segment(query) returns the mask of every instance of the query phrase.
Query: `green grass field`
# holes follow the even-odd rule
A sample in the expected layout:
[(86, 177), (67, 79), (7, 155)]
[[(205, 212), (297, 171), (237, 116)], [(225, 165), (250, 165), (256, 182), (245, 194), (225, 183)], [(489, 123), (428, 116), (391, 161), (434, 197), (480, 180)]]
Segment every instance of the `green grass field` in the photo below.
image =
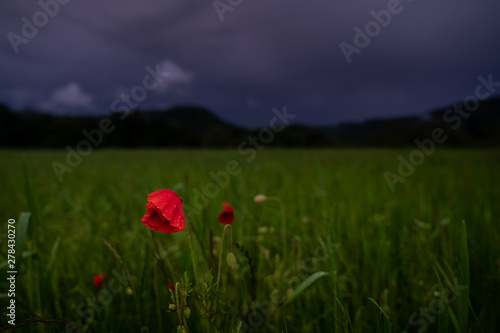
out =
[[(392, 193), (384, 177), (386, 171), (397, 172), (398, 155), (408, 156), (411, 150), (264, 150), (249, 162), (235, 150), (217, 151), (179, 150), (96, 151), (88, 156), (59, 182), (51, 166), (53, 161), (64, 162), (65, 151), (0, 151), (0, 210), (2, 225), (0, 247), (2, 270), (7, 273), (7, 219), (15, 219), (18, 235), (16, 257), (16, 324), (23, 324), (27, 319), (71, 321), (83, 332), (176, 332), (178, 315), (168, 311), (170, 301), (169, 282), (181, 281), (185, 271), (194, 289), (186, 303), (192, 313), (186, 324), (191, 332), (236, 332), (241, 320), (241, 332), (496, 332), (500, 327), (500, 168), (500, 151), (440, 150), (426, 159), (404, 183), (398, 183)], [(172, 189), (184, 199), (189, 226), (182, 232), (174, 234), (154, 233), (157, 249), (150, 231), (140, 220), (146, 211), (147, 194), (161, 189)], [(225, 263), (230, 241), (225, 235), (219, 289), (215, 286), (219, 265), (220, 243), (224, 225), (217, 222), (222, 200), (232, 204), (236, 218), (232, 225), (234, 250), (240, 268), (231, 272)], [(69, 324), (52, 322), (29, 324), (16, 330), (24, 332), (70, 332)], [(224, 171), (231, 160), (237, 160), (241, 171), (229, 179), (227, 186), (210, 186), (214, 181), (209, 174)], [(204, 189), (213, 190), (203, 209), (193, 209)], [(7, 279), (3, 278), (0, 284), (3, 308), (9, 304)], [(101, 292), (94, 286), (93, 276), (104, 272), (108, 277)], [(26, 233), (21, 236), (20, 213), (31, 212)], [(257, 204), (252, 200), (257, 193), (280, 198)], [(8, 326), (5, 309), (0, 326)], [(191, 237), (194, 257), (190, 249), (187, 228)], [(18, 250), (24, 237), (23, 256)], [(197, 282), (194, 276), (193, 259), (198, 275)]]

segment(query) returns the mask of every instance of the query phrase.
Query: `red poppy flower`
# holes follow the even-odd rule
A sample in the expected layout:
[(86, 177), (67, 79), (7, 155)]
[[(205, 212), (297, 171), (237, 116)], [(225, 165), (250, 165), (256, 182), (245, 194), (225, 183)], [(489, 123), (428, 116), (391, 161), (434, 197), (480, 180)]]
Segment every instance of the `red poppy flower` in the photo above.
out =
[(141, 220), (145, 226), (160, 232), (170, 233), (179, 232), (185, 229), (185, 220), (182, 201), (176, 193), (169, 189), (157, 191), (148, 195), (148, 199), (149, 203), (146, 205), (147, 209), (146, 215)]
[(223, 223), (224, 224), (232, 224), (232, 223), (234, 220), (234, 211), (231, 205), (227, 202), (222, 202), (222, 205), (226, 208), (220, 213), (219, 218), (219, 222)]
[(169, 289), (173, 292), (175, 293), (175, 287), (173, 283), (169, 283)]
[(98, 289), (102, 289), (103, 287), (104, 280), (107, 278), (106, 274), (102, 273), (99, 274), (94, 276), (93, 280), (94, 284)]

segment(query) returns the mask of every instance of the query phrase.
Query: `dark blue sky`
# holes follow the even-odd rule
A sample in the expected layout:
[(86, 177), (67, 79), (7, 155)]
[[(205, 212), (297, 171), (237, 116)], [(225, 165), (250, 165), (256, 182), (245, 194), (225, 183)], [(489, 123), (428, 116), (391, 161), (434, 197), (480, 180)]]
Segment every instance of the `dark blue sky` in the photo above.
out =
[[(500, 82), (500, 19), (500, 2), (491, 0), (465, 1), (402, 0), (398, 5), (397, 1), (361, 1), (245, 0), (199, 1), (113, 0), (101, 1), (63, 0), (19, 1), (7, 0), (0, 3), (0, 32), (3, 36), (0, 45), (0, 101), (16, 109), (28, 107), (48, 110), (56, 114), (109, 114), (111, 106), (124, 107), (123, 94), (132, 95), (129, 100), (141, 109), (162, 108), (177, 104), (193, 104), (207, 107), (226, 120), (247, 127), (265, 126), (272, 117), (272, 108), (286, 105), (300, 123), (319, 125), (381, 117), (417, 114), (458, 101), (474, 93), (478, 77), (490, 74)], [(347, 60), (340, 45), (355, 47), (355, 27), (372, 35), (369, 42), (358, 36), (358, 49)], [(143, 87), (147, 66), (169, 74), (157, 85), (152, 79), (146, 79), (150, 91)], [(376, 15), (382, 23), (374, 24)]]

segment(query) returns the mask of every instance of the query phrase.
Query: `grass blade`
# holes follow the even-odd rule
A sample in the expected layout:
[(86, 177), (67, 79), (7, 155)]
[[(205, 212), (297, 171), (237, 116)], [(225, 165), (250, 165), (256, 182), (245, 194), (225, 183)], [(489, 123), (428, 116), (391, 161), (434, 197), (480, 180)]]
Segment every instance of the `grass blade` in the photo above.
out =
[(336, 331), (340, 332), (341, 333), (352, 333), (352, 325), (349, 314), (345, 306), (335, 297), (336, 305), (336, 310), (338, 314), (335, 318), (335, 323)]
[(377, 327), (377, 333), (391, 333), (392, 331), (392, 326), (390, 321), (389, 318), (385, 312), (378, 304), (373, 298), (367, 298), (378, 307), (381, 313)]
[(457, 319), (451, 307), (448, 307), (448, 312), (450, 316), (450, 319), (455, 329), (455, 332), (457, 333), (461, 333), (462, 331), (460, 327), (459, 321)]
[(469, 287), (470, 283), (469, 279), (470, 275), (469, 268), (469, 261), (468, 252), (467, 237), (466, 226), (465, 221), (462, 221), (462, 227), (460, 241), (460, 257), (459, 261), (460, 279), (460, 284), (468, 287), (460, 293), (463, 293), (457, 299), (457, 315), (462, 332), (468, 332), (469, 301)]
[(307, 278), (296, 288), (292, 294), (286, 301), (283, 305), (286, 305), (292, 301), (310, 285), (320, 278), (330, 274), (327, 272), (321, 271), (313, 274)]
[(31, 213), (29, 212), (22, 212), (20, 215), (16, 228), (16, 252), (21, 254), (23, 253), (26, 241), (26, 234)]
[(33, 213), (32, 222), (33, 226), (30, 230), (30, 236), (34, 242), (35, 229), (34, 226), (36, 225), (39, 229), (41, 233), (41, 237), (42, 241), (45, 238), (44, 235), (45, 230), (44, 225), (43, 215), (41, 213), (40, 207), (38, 202), (38, 198), (35, 191), (33, 191), (32, 185), (27, 166), (25, 158), (23, 161), (23, 171), (25, 183), (26, 199), (27, 199), (28, 209)]
[[(438, 318), (438, 333), (445, 333), (449, 332), (449, 327), (450, 317), (447, 311), (443, 312)], [(441, 278), (439, 274), (437, 266), (440, 264), (436, 263), (435, 267), (433, 268), (435, 273), (438, 280), (439, 291), (440, 290), (445, 290), (445, 287)], [(448, 308), (449, 304), (444, 305)]]
[(46, 274), (51, 271), (53, 265), (55, 261), (55, 258), (56, 254), (60, 241), (60, 237), (58, 237), (55, 242), (51, 250), (50, 258), (46, 267)]

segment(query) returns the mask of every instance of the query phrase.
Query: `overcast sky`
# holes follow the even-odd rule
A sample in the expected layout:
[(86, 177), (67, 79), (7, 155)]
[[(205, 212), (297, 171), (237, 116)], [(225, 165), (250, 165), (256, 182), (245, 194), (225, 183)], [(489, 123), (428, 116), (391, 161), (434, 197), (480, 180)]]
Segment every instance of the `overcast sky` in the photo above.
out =
[[(138, 103), (138, 108), (146, 110), (184, 104), (205, 106), (227, 121), (248, 127), (266, 126), (272, 116), (272, 108), (287, 105), (289, 113), (297, 114), (296, 122), (317, 125), (381, 117), (419, 114), (463, 99), (474, 92), (478, 76), (491, 75), (500, 82), (500, 2), (491, 0), (460, 1), (404, 0), (397, 7), (395, 1), (311, 0), (223, 0), (214, 2), (210, 0), (119, 0), (59, 0), (25, 1), (3, 0), (0, 4), (0, 74), (0, 101), (15, 109), (32, 108), (48, 110), (56, 114), (110, 114), (113, 103), (115, 108), (126, 105), (120, 98), (128, 94), (130, 103)], [(356, 27), (368, 36), (357, 37), (358, 47), (354, 53)], [(156, 73), (158, 85), (146, 68)], [(374, 11), (378, 13), (381, 23), (375, 23)]]

